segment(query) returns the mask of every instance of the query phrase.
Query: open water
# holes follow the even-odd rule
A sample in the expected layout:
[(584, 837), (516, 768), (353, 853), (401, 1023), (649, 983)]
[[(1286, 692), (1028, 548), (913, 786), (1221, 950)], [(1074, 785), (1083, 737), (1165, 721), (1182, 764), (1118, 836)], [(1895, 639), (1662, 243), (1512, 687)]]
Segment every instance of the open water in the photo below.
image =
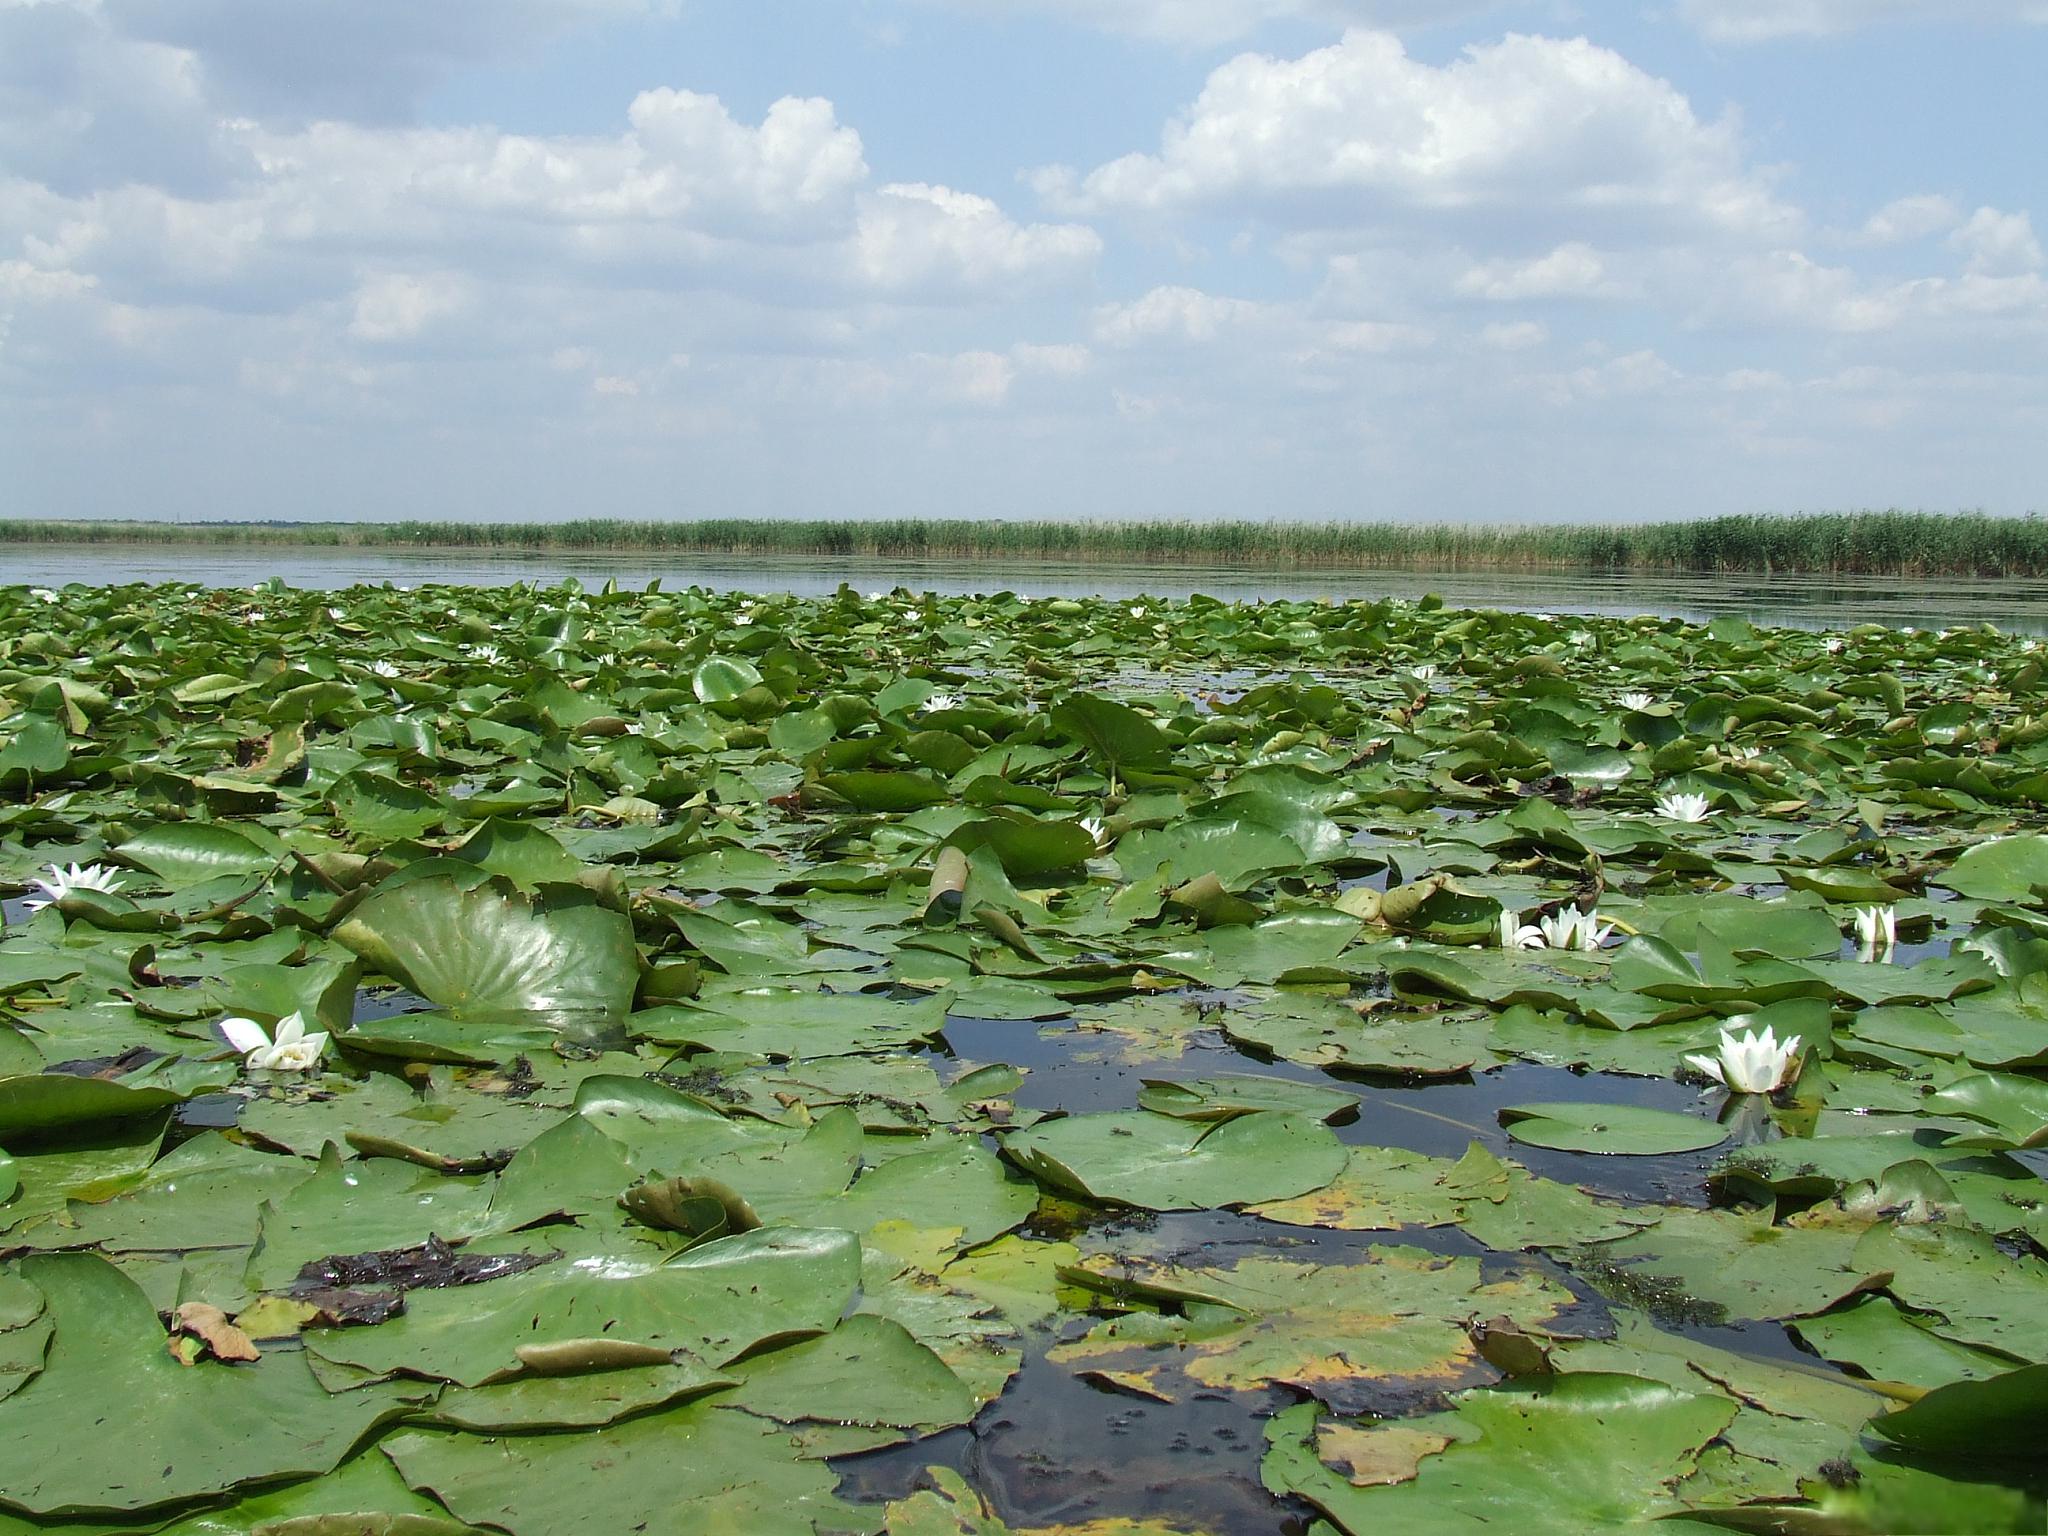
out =
[(648, 585), (818, 595), (848, 584), (863, 592), (896, 588), (952, 594), (1008, 590), (1031, 596), (1179, 597), (1195, 593), (1238, 600), (1441, 596), (1448, 605), (1519, 611), (1619, 615), (1654, 614), (1698, 621), (1735, 614), (1763, 624), (1839, 629), (1863, 622), (1928, 628), (1986, 621), (2013, 633), (2048, 634), (2048, 581), (1770, 575), (1708, 576), (1544, 572), (1286, 571), (1224, 567), (961, 561), (893, 561), (822, 557), (755, 557), (619, 552), (147, 545), (0, 545), (0, 582), (39, 585), (192, 582), (211, 587), (248, 586), (278, 577), (294, 587), (327, 589), (363, 584), (505, 585), (519, 582)]

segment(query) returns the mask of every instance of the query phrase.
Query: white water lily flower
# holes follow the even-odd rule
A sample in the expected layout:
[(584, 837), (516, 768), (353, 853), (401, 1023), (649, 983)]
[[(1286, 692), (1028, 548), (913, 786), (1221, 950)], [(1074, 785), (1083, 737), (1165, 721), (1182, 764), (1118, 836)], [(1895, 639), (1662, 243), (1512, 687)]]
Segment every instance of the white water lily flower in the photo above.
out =
[(1092, 837), (1098, 850), (1106, 848), (1108, 839), (1107, 829), (1102, 819), (1092, 816), (1084, 816), (1078, 819), (1078, 825)]
[(1844, 647), (1844, 642), (1840, 636), (1830, 636), (1824, 643), (1825, 650), (1831, 655), (1840, 653)]
[(251, 1070), (306, 1071), (314, 1069), (319, 1063), (329, 1039), (326, 1032), (308, 1033), (301, 1013), (295, 1012), (278, 1021), (274, 1037), (254, 1020), (240, 1017), (224, 1018), (218, 1025), (221, 1034), (234, 1049), (244, 1054), (246, 1067)]
[(59, 600), (59, 595), (52, 589), (38, 587), (31, 588), (29, 594), (32, 598), (47, 604), (56, 604)]
[(471, 654), (475, 659), (488, 663), (496, 663), (502, 659), (502, 654), (496, 646), (491, 644), (478, 644), (470, 647)]
[(962, 701), (958, 696), (948, 692), (940, 692), (930, 696), (921, 707), (923, 713), (937, 713), (956, 709), (960, 707)]
[(377, 677), (394, 680), (402, 675), (399, 667), (389, 659), (379, 658), (369, 663), (367, 670)]
[(28, 898), (23, 904), (26, 910), (33, 912), (61, 901), (66, 895), (79, 891), (94, 891), (106, 894), (116, 893), (120, 887), (120, 871), (113, 867), (96, 864), (82, 867), (74, 863), (65, 869), (53, 863), (48, 866), (48, 878), (39, 878), (32, 883), (46, 894), (43, 898)]
[(747, 627), (753, 625), (756, 621), (756, 615), (750, 610), (742, 610), (734, 615), (732, 622), (737, 627)]
[(1587, 914), (1569, 906), (1539, 920), (1539, 931), (1547, 948), (1596, 952), (1613, 932), (1611, 924), (1604, 927), (1599, 923), (1597, 909)]
[(1519, 914), (1511, 910), (1505, 910), (1500, 914), (1498, 932), (1500, 948), (1509, 949), (1534, 949), (1546, 947), (1545, 935), (1539, 926), (1519, 924)]
[(1437, 674), (1437, 668), (1432, 664), (1423, 664), (1407, 669), (1407, 676), (1427, 687)]
[(1148, 609), (1141, 605), (1134, 605), (1129, 610), (1130, 617), (1134, 619), (1142, 619), (1146, 617)]
[(1658, 815), (1666, 819), (1687, 823), (1698, 823), (1707, 820), (1711, 813), (1710, 803), (1706, 795), (1695, 793), (1667, 793), (1657, 799), (1655, 808)]
[(1867, 963), (1881, 959), (1888, 963), (1894, 954), (1897, 941), (1897, 910), (1895, 905), (1872, 905), (1855, 908), (1854, 924), (1859, 946), (1859, 958)]
[(1654, 700), (1650, 694), (1639, 691), (1629, 691), (1622, 694), (1619, 701), (1623, 708), (1635, 712), (1641, 712), (1652, 707)]
[(249, 623), (262, 623), (266, 618), (265, 611), (258, 609), (246, 610), (242, 617)]
[(1689, 1055), (1685, 1060), (1735, 1093), (1770, 1093), (1785, 1085), (1796, 1075), (1802, 1038), (1794, 1035), (1781, 1044), (1776, 1040), (1773, 1029), (1766, 1027), (1760, 1034), (1752, 1029), (1739, 1037), (1723, 1029), (1717, 1055)]

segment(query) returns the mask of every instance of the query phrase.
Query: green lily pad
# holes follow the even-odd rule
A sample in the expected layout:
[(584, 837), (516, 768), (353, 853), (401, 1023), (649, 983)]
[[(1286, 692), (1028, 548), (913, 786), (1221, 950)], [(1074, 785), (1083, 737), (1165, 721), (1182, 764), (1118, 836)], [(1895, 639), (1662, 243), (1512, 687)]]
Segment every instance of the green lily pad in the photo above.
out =
[(1872, 1420), (1872, 1432), (1914, 1452), (1953, 1461), (2031, 1462), (2038, 1457), (2043, 1429), (2048, 1426), (2048, 1365), (2036, 1365), (1979, 1380), (1948, 1382), (1897, 1412)]
[(1193, 1079), (1146, 1079), (1137, 1099), (1141, 1109), (1191, 1120), (1216, 1121), (1262, 1110), (1278, 1110), (1330, 1121), (1357, 1109), (1358, 1096), (1340, 1089), (1270, 1077), (1233, 1073)]
[[(43, 1370), (22, 1389), (0, 1400), (0, 1506), (43, 1517), (137, 1514), (254, 1483), (331, 1471), (366, 1431), (399, 1409), (388, 1395), (372, 1390), (331, 1397), (314, 1379), (302, 1354), (279, 1351), (250, 1364), (179, 1364), (170, 1355), (154, 1309), (138, 1287), (102, 1258), (86, 1254), (33, 1255), (22, 1261), (21, 1275), (44, 1294), (53, 1331)], [(110, 1427), (105, 1385), (120, 1382), (119, 1456), (78, 1455), (77, 1448), (102, 1443)]]
[[(1564, 1536), (1588, 1531), (1632, 1529), (1685, 1508), (1668, 1487), (1693, 1469), (1702, 1450), (1736, 1415), (1735, 1403), (1627, 1375), (1566, 1375), (1545, 1386), (1467, 1393), (1452, 1412), (1365, 1430), (1363, 1438), (1332, 1441), (1322, 1432), (1315, 1404), (1287, 1409), (1270, 1421), (1263, 1477), (1269, 1490), (1304, 1497), (1348, 1531), (1471, 1532), (1499, 1529)], [(1363, 1487), (1325, 1463), (1323, 1448), (1352, 1466), (1363, 1460), (1386, 1469)], [(1372, 1436), (1401, 1436), (1398, 1448)]]
[(639, 960), (629, 920), (575, 885), (542, 885), (529, 895), (501, 877), (465, 889), (450, 877), (428, 877), (370, 894), (334, 931), (333, 938), (418, 994), (452, 1010), (544, 1010), (622, 1012), (630, 1007), (638, 982)]
[(1300, 1195), (1330, 1182), (1344, 1168), (1346, 1152), (1324, 1125), (1299, 1114), (1262, 1111), (1208, 1124), (1141, 1112), (1083, 1115), (1045, 1122), (1003, 1138), (1004, 1153), (1026, 1171), (1059, 1188), (1114, 1202), (1164, 1211), (1248, 1204)]
[(1518, 1105), (1500, 1110), (1499, 1119), (1513, 1140), (1553, 1150), (1617, 1155), (1663, 1155), (1699, 1151), (1719, 1145), (1728, 1139), (1727, 1128), (1700, 1117), (1632, 1105), (1564, 1101)]
[(1109, 1304), (1170, 1303), (1182, 1316), (1137, 1309), (1051, 1351), (1053, 1361), (1116, 1373), (1114, 1379), (1165, 1399), (1206, 1388), (1246, 1392), (1282, 1385), (1310, 1395), (1341, 1412), (1388, 1411), (1394, 1404), (1426, 1402), (1445, 1389), (1491, 1379), (1466, 1325), (1477, 1310), (1537, 1329), (1571, 1305), (1570, 1292), (1533, 1271), (1488, 1280), (1478, 1260), (1389, 1246), (1376, 1249), (1355, 1264), (1322, 1264), (1253, 1256), (1226, 1267), (1191, 1268), (1113, 1255), (1094, 1256), (1065, 1276), (1102, 1292)]
[(0, 1078), (0, 1144), (13, 1145), (18, 1139), (73, 1126), (134, 1119), (154, 1114), (185, 1097), (176, 1091), (154, 1086), (129, 1086), (116, 1082), (61, 1073), (40, 1073)]
[(472, 1387), (513, 1379), (533, 1369), (526, 1362), (537, 1348), (600, 1339), (610, 1346), (684, 1352), (714, 1365), (728, 1364), (762, 1342), (822, 1332), (834, 1324), (858, 1281), (858, 1242), (847, 1232), (775, 1228), (735, 1235), (691, 1250), (664, 1265), (658, 1255), (591, 1265), (553, 1263), (480, 1288), (413, 1292), (403, 1315), (377, 1327), (308, 1335), (307, 1348), (321, 1359), (378, 1375), (401, 1371)]

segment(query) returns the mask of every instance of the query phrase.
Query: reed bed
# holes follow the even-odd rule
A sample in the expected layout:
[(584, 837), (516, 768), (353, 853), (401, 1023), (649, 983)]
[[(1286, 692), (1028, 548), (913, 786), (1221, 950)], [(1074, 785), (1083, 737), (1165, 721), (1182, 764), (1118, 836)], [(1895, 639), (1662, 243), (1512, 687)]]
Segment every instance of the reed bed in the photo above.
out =
[(2048, 577), (2048, 520), (1892, 510), (1844, 513), (1741, 515), (1691, 521), (1626, 524), (1472, 524), (878, 519), (637, 521), (602, 517), (558, 522), (202, 522), (0, 520), (0, 543), (123, 543), (538, 550), (676, 551), (714, 554), (1161, 564), (1284, 569), (1556, 570)]

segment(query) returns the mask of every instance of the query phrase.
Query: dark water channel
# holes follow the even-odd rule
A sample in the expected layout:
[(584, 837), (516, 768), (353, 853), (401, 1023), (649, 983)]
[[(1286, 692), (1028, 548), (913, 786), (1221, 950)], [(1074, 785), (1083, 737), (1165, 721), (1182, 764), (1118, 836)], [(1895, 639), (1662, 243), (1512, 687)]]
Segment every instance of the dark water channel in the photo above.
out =
[[(1032, 1340), (1021, 1372), (972, 1425), (921, 1442), (839, 1462), (845, 1497), (866, 1501), (903, 1497), (934, 1464), (955, 1468), (1014, 1526), (1042, 1526), (1118, 1517), (1179, 1523), (1219, 1536), (1302, 1536), (1315, 1523), (1312, 1509), (1265, 1493), (1259, 1477), (1266, 1419), (1295, 1400), (1285, 1389), (1252, 1394), (1196, 1389), (1165, 1403), (1051, 1362), (1046, 1350), (1086, 1327), (1071, 1321), (1065, 1335)], [(1063, 1021), (1045, 1024), (953, 1017), (945, 1027), (949, 1072), (1000, 1060), (1028, 1071), (1013, 1100), (1019, 1108), (1075, 1113), (1131, 1108), (1145, 1079), (1189, 1079), (1229, 1071), (1339, 1087), (1361, 1101), (1332, 1127), (1345, 1143), (1401, 1148), (1456, 1159), (1474, 1140), (1544, 1176), (1629, 1202), (1706, 1205), (1706, 1171), (1727, 1148), (1677, 1156), (1627, 1157), (1566, 1153), (1510, 1143), (1496, 1117), (1508, 1105), (1555, 1099), (1708, 1113), (1719, 1099), (1671, 1081), (1512, 1063), (1484, 1072), (1424, 1083), (1353, 1077), (1251, 1056), (1211, 1029), (1185, 1036), (1177, 1058), (1104, 1061), (1099, 1037)], [(1613, 1330), (1605, 1301), (1570, 1269), (1541, 1254), (1495, 1254), (1457, 1227), (1357, 1232), (1287, 1226), (1237, 1211), (1125, 1213), (1077, 1238), (1195, 1265), (1227, 1264), (1251, 1254), (1276, 1254), (1342, 1265), (1386, 1244), (1484, 1258), (1490, 1279), (1513, 1270), (1536, 1268), (1571, 1291), (1578, 1302), (1558, 1323), (1561, 1330), (1600, 1338)], [(1680, 1336), (1759, 1359), (1830, 1370), (1777, 1323), (1694, 1324), (1657, 1320)], [(1387, 1403), (1388, 1413), (1425, 1411), (1432, 1403)]]

